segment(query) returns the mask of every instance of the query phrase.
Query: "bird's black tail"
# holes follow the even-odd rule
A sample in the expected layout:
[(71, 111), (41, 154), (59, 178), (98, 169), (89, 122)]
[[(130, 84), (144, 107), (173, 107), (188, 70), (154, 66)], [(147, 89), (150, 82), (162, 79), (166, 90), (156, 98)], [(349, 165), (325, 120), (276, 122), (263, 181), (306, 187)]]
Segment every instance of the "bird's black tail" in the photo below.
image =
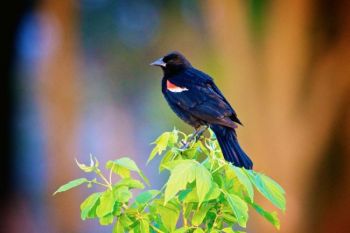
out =
[(253, 165), (252, 161), (251, 160), (247, 155), (241, 148), (238, 142), (234, 129), (223, 126), (217, 125), (211, 125), (211, 129), (213, 130), (215, 134), (222, 151), (224, 157), (228, 162), (232, 162), (235, 166), (247, 168), (245, 169), (252, 169)]

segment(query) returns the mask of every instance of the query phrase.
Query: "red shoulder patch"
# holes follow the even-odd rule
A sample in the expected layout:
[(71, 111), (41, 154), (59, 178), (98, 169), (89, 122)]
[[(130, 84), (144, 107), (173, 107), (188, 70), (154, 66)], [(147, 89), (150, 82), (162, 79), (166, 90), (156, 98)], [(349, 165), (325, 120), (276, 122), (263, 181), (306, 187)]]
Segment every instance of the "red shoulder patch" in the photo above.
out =
[(167, 81), (167, 89), (173, 89), (179, 87), (169, 81), (168, 79)]
[(168, 80), (167, 81), (167, 90), (171, 91), (172, 92), (179, 93), (184, 91), (188, 91), (189, 90), (185, 87), (181, 87), (177, 86)]

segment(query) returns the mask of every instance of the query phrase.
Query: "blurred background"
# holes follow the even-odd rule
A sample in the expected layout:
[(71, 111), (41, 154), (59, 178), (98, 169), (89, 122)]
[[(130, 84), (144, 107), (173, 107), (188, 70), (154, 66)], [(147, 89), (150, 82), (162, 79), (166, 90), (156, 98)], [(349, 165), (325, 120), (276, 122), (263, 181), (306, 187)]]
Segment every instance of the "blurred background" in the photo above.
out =
[[(100, 227), (97, 221), (80, 221), (79, 205), (89, 191), (82, 188), (53, 197), (52, 193), (62, 184), (81, 175), (74, 162), (74, 158), (87, 163), (90, 152), (103, 162), (123, 156), (129, 156), (135, 159), (156, 187), (161, 187), (166, 174), (158, 175), (156, 162), (144, 166), (151, 148), (149, 144), (162, 132), (176, 127), (188, 133), (193, 131), (178, 119), (167, 105), (160, 91), (161, 70), (147, 64), (174, 49), (183, 52), (195, 66), (214, 77), (218, 85), (234, 107), (245, 126), (238, 129), (239, 141), (255, 163), (255, 169), (274, 178), (287, 190), (287, 212), (281, 214), (281, 233), (310, 232), (349, 232), (350, 226), (348, 211), (350, 207), (350, 2), (345, 0), (305, 0), (283, 1), (259, 0), (228, 0), (224, 1), (174, 0), (68, 0), (52, 1), (36, 0), (13, 1), (2, 8), (5, 13), (2, 52), (4, 68), (1, 89), (3, 110), (1, 160), (1, 232), (54, 233), (111, 232), (111, 227)], [(275, 232), (274, 227), (252, 210), (247, 232)], [(268, 209), (274, 209), (259, 197), (261, 203)]]

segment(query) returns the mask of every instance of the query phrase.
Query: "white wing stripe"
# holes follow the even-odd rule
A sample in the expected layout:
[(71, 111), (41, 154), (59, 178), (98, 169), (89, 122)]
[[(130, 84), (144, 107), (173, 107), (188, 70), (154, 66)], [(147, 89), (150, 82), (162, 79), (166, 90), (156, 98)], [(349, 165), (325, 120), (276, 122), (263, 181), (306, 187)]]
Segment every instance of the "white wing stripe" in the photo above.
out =
[(179, 93), (184, 91), (188, 91), (188, 89), (187, 88), (177, 87), (170, 88), (168, 87), (167, 89), (172, 92)]

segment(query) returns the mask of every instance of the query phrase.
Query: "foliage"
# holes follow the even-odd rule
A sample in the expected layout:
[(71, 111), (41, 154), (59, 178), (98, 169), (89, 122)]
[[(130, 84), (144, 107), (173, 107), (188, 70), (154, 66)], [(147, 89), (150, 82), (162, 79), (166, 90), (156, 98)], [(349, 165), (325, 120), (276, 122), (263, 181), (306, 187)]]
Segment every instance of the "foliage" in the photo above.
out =
[[(74, 180), (60, 187), (55, 193), (63, 192), (85, 183), (90, 187), (94, 185), (101, 185), (104, 191), (92, 193), (80, 206), (82, 220), (97, 218), (101, 225), (114, 224), (113, 233), (130, 232), (165, 232), (183, 233), (220, 232), (230, 233), (235, 232), (240, 232), (246, 227), (248, 220), (248, 207), (250, 206), (279, 230), (280, 225), (277, 213), (266, 211), (254, 201), (254, 188), (280, 210), (285, 211), (286, 202), (284, 190), (273, 180), (265, 175), (252, 170), (236, 167), (224, 160), (219, 146), (212, 131), (210, 138), (202, 137), (196, 142), (192, 142), (188, 149), (181, 149), (182, 145), (188, 140), (189, 136), (175, 129), (173, 131), (164, 133), (153, 143), (155, 146), (150, 155), (148, 162), (157, 156), (163, 156), (159, 166), (159, 171), (168, 170), (171, 174), (161, 190), (152, 189), (142, 192), (133, 198), (133, 189), (144, 189), (144, 183), (149, 184), (147, 179), (134, 161), (126, 157), (107, 162), (106, 167), (109, 171), (109, 177), (104, 176), (101, 171), (97, 159), (90, 156), (90, 166), (77, 162), (78, 167), (86, 173), (95, 173), (97, 178), (90, 180), (83, 178)], [(120, 178), (116, 183), (112, 181), (113, 173)], [(132, 172), (138, 174), (141, 179), (136, 179), (131, 176)]]

